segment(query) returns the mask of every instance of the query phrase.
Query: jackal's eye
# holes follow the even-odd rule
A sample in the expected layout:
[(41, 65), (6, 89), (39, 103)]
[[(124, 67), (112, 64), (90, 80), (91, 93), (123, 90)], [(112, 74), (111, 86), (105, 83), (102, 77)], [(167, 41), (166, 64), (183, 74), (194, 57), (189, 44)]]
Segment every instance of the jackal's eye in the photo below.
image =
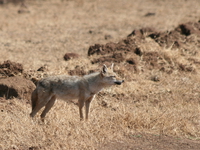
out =
[(111, 76), (112, 78), (116, 78), (116, 76)]

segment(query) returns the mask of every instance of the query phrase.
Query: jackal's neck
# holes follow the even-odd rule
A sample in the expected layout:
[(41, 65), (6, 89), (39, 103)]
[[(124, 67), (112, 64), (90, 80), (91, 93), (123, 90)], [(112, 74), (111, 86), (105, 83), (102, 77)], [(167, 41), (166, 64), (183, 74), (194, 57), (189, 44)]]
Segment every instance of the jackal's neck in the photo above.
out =
[(85, 76), (83, 77), (87, 80), (89, 87), (90, 91), (94, 93), (98, 93), (102, 89), (104, 88), (104, 83), (103, 85), (102, 80), (101, 73), (97, 72), (98, 73), (93, 73)]

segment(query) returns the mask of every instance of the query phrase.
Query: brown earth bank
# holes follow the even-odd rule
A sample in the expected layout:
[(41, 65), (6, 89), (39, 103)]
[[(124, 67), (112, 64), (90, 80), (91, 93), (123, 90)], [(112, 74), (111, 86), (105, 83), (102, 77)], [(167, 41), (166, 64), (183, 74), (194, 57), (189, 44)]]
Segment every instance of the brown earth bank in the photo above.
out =
[(6, 97), (4, 98), (9, 99), (15, 97), (20, 99), (24, 99), (28, 102), (30, 103), (31, 94), (35, 88), (35, 86), (32, 81), (26, 79), (21, 77), (15, 76), (17, 77), (11, 77), (3, 79), (0, 79), (0, 97)]
[[(196, 150), (200, 149), (200, 79), (199, 75), (200, 67), (200, 13), (199, 8), (200, 2), (196, 0), (187, 1), (181, 0), (176, 2), (172, 1), (136, 0), (133, 5), (131, 1), (99, 1), (81, 0), (67, 1), (51, 0), (49, 1), (26, 1), (26, 7), (19, 1), (3, 1), (0, 7), (0, 19), (2, 23), (0, 27), (0, 50), (2, 56), (0, 60), (0, 149), (30, 149), (34, 150), (43, 149), (138, 149), (151, 150), (158, 149), (169, 150)], [(126, 79), (124, 84), (103, 90), (96, 97), (91, 106), (90, 120), (79, 122), (77, 103), (58, 101), (47, 116), (45, 122), (41, 121), (37, 115), (33, 120), (28, 116), (31, 110), (30, 101), (31, 93), (40, 79), (47, 76), (59, 74), (76, 75), (80, 76), (99, 71), (104, 63), (109, 66), (115, 62), (114, 69), (119, 78)], [(28, 13), (18, 13), (22, 7), (28, 8)]]

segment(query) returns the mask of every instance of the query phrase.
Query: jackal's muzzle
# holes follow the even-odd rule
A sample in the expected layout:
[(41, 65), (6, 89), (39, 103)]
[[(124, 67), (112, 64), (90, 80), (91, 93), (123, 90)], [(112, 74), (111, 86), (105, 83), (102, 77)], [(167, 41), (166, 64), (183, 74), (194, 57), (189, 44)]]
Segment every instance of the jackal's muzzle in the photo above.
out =
[(115, 81), (114, 83), (118, 85), (120, 85), (125, 81), (123, 80), (121, 81)]

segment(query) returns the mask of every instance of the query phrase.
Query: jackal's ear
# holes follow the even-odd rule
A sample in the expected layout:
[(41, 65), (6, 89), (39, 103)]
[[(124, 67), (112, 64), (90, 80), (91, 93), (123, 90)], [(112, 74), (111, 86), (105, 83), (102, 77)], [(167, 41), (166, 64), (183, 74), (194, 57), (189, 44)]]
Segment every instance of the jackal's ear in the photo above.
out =
[(103, 72), (105, 74), (107, 71), (107, 67), (104, 63), (102, 70), (102, 74)]
[(111, 69), (113, 72), (114, 64), (115, 63), (112, 63), (111, 65)]

